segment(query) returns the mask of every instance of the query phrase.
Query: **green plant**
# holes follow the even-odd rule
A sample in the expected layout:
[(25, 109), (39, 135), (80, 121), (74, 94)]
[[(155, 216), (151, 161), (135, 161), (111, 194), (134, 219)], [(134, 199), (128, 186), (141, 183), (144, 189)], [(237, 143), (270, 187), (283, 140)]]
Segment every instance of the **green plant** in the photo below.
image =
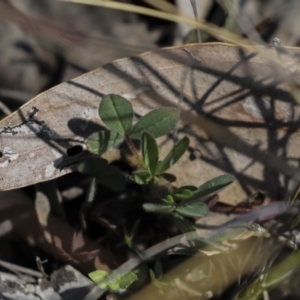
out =
[[(132, 179), (135, 183), (143, 186), (152, 200), (142, 205), (145, 211), (153, 213), (166, 213), (172, 216), (175, 223), (182, 232), (194, 231), (194, 224), (188, 218), (203, 217), (210, 211), (204, 200), (233, 181), (233, 177), (229, 175), (222, 175), (209, 181), (198, 187), (194, 186), (183, 186), (175, 190), (171, 184), (174, 179), (171, 174), (166, 173), (182, 156), (189, 147), (189, 139), (185, 137), (175, 144), (169, 153), (160, 161), (159, 148), (155, 138), (165, 135), (175, 128), (179, 118), (179, 111), (175, 108), (160, 108), (152, 111), (142, 117), (133, 125), (133, 109), (131, 103), (121, 96), (111, 94), (104, 97), (99, 107), (99, 116), (108, 129), (94, 133), (87, 141), (87, 149), (96, 156), (88, 159), (78, 167), (78, 170), (95, 177), (103, 184), (116, 191), (124, 189), (126, 185), (126, 179), (118, 168), (109, 165), (107, 161), (100, 156), (108, 150), (125, 142), (137, 161), (139, 167), (137, 171), (133, 172)], [(116, 291), (124, 288), (133, 276), (123, 284), (120, 278), (115, 282), (105, 282), (106, 274), (95, 271), (89, 275), (101, 288)], [(140, 141), (141, 149), (141, 156), (135, 145), (134, 140)], [(94, 195), (88, 197), (90, 203)], [(127, 236), (127, 244), (132, 245)], [(91, 192), (95, 189), (91, 187)]]
[[(145, 203), (143, 206), (146, 211), (151, 212), (169, 213), (183, 221), (182, 217), (202, 217), (206, 215), (209, 210), (207, 205), (203, 202), (203, 198), (206, 197), (231, 183), (234, 179), (229, 175), (222, 175), (207, 182), (199, 187), (191, 186), (184, 186), (174, 191), (171, 185), (173, 178), (171, 174), (166, 173), (181, 157), (185, 152), (189, 146), (189, 139), (185, 137), (179, 141), (162, 161), (159, 160), (159, 150), (155, 138), (165, 135), (175, 128), (179, 117), (177, 108), (160, 108), (152, 111), (139, 119), (135, 125), (133, 125), (133, 109), (130, 102), (121, 96), (111, 94), (104, 97), (99, 107), (99, 115), (102, 121), (110, 129), (97, 132), (90, 137), (87, 142), (87, 147), (90, 152), (99, 155), (99, 156), (90, 158), (80, 165), (78, 170), (89, 174), (100, 179), (101, 183), (117, 191), (125, 188), (125, 179), (121, 172), (114, 166), (109, 166), (105, 159), (98, 157), (111, 148), (125, 141), (133, 154), (136, 158), (140, 169), (133, 173), (133, 178), (136, 183), (142, 185), (147, 186), (148, 190), (153, 198), (154, 202)], [(142, 157), (141, 157), (132, 140), (141, 140), (141, 147)]]
[[(178, 142), (162, 161), (159, 160), (159, 150), (155, 138), (162, 136), (170, 132), (176, 125), (179, 118), (179, 111), (175, 108), (160, 108), (152, 111), (142, 117), (133, 126), (133, 109), (131, 103), (121, 96), (111, 94), (104, 97), (99, 107), (99, 115), (102, 121), (109, 129), (97, 132), (90, 137), (87, 142), (87, 149), (92, 153), (99, 155), (125, 141), (132, 153), (136, 158), (140, 169), (133, 173), (133, 178), (136, 183), (145, 186), (147, 190), (153, 198), (153, 202), (145, 203), (142, 207), (149, 212), (171, 213), (176, 219), (176, 223), (182, 231), (189, 231), (194, 228), (184, 217), (203, 217), (208, 213), (209, 209), (207, 205), (203, 202), (204, 198), (216, 192), (222, 188), (228, 185), (233, 181), (233, 177), (229, 175), (222, 175), (207, 182), (199, 187), (191, 186), (184, 186), (174, 190), (171, 185), (172, 177), (166, 171), (174, 165), (182, 156), (189, 147), (189, 140), (186, 136)], [(84, 172), (100, 179), (101, 183), (116, 191), (124, 189), (126, 184), (125, 178), (122, 174), (116, 167), (108, 165), (107, 161), (99, 157), (91, 157), (78, 167), (79, 171)], [(132, 140), (141, 140), (141, 157)]]

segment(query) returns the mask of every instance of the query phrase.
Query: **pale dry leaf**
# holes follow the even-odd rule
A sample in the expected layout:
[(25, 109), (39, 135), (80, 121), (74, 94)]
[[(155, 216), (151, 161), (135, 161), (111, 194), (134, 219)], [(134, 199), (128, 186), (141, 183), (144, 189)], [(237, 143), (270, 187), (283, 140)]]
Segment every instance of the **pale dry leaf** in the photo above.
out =
[[(199, 185), (212, 178), (224, 173), (233, 174), (237, 179), (235, 184), (225, 190), (229, 202), (237, 201), (258, 190), (265, 191), (270, 197), (278, 196), (286, 188), (288, 179), (296, 174), (299, 156), (299, 107), (285, 88), (284, 82), (295, 84), (298, 79), (293, 69), (282, 70), (267, 60), (268, 52), (261, 58), (243, 49), (227, 44), (205, 44), (180, 46), (146, 53), (137, 57), (119, 60), (41, 94), (0, 122), (0, 188), (4, 190), (16, 188), (55, 178), (73, 171), (79, 163), (89, 155), (85, 148), (85, 141), (90, 134), (104, 127), (98, 117), (98, 106), (104, 94), (113, 93), (122, 95), (131, 101), (137, 116), (142, 116), (154, 108), (168, 106), (181, 107), (181, 121), (178, 128), (179, 138), (185, 135), (190, 138), (190, 150), (170, 171), (178, 177), (177, 185), (190, 184)], [(296, 67), (299, 49), (283, 49), (278, 58), (288, 65)], [(159, 140), (163, 158), (172, 146), (173, 142), (170, 137), (164, 137)], [(110, 161), (116, 159), (115, 150), (105, 155)], [(194, 150), (199, 150), (202, 156), (195, 158), (191, 155)], [(276, 50), (268, 49), (270, 55), (274, 56)]]

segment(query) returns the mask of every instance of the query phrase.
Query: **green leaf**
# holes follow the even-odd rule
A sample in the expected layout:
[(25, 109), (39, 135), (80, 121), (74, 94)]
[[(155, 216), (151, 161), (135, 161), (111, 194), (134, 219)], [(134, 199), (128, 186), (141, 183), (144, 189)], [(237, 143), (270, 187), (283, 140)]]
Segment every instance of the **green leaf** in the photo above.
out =
[(103, 122), (112, 130), (121, 134), (121, 135), (125, 135), (131, 128), (133, 119), (133, 111), (131, 103), (123, 97), (113, 94), (108, 95), (104, 96), (100, 104), (99, 109), (99, 115)]
[(165, 282), (160, 281), (154, 276), (156, 276), (153, 270), (150, 269), (149, 271), (150, 277), (152, 283), (157, 289), (162, 290), (164, 288), (165, 288), (170, 284)]
[(124, 289), (123, 290), (128, 288), (132, 283), (138, 279), (136, 274), (132, 272), (130, 272), (126, 274), (121, 277), (119, 282), (120, 288), (120, 289)]
[(179, 188), (172, 193), (172, 198), (173, 196), (174, 200), (182, 200), (187, 198), (191, 196), (193, 193), (194, 192), (198, 190), (198, 188), (194, 186), (184, 186), (180, 188)]
[(209, 210), (208, 206), (204, 203), (199, 202), (201, 203), (196, 203), (180, 205), (177, 206), (176, 211), (178, 213), (181, 215), (189, 217), (202, 217), (206, 215), (209, 211)]
[(132, 248), (132, 237), (127, 234), (125, 234), (124, 237), (125, 244), (130, 248)]
[(169, 213), (173, 211), (174, 211), (175, 207), (173, 205), (161, 204), (145, 203), (144, 205), (143, 203), (143, 208), (148, 212), (156, 212), (165, 213)]
[(189, 139), (186, 137), (183, 138), (183, 139), (178, 142), (168, 154), (163, 161), (159, 163), (155, 172), (156, 175), (163, 173), (174, 165), (181, 157), (188, 148), (189, 146)]
[(155, 138), (162, 136), (168, 133), (175, 128), (176, 125), (179, 118), (179, 113), (178, 109), (174, 108), (162, 108), (151, 111), (147, 114), (139, 119), (138, 121), (127, 134), (132, 138), (137, 139), (141, 139), (142, 133), (146, 131), (152, 135)]
[(99, 180), (100, 183), (117, 192), (124, 190), (126, 185), (126, 179), (117, 167), (108, 164), (107, 160), (103, 159), (99, 157), (88, 157), (84, 162), (80, 163), (77, 167), (77, 171), (94, 177)]
[(174, 200), (172, 196), (173, 195), (167, 195), (165, 198), (161, 199), (162, 201), (168, 204), (174, 204)]
[(121, 276), (110, 279), (108, 277), (108, 272), (102, 270), (98, 270), (88, 274), (92, 281), (94, 281), (101, 289), (105, 290), (109, 290), (114, 292), (123, 291), (127, 289), (136, 279), (137, 281), (137, 276), (134, 272), (130, 272)]
[(148, 173), (150, 172), (143, 170), (139, 170), (141, 171), (137, 171), (133, 173), (134, 181), (138, 184), (147, 184), (151, 179), (151, 174)]
[(103, 281), (103, 279), (107, 277), (108, 276), (108, 272), (103, 270), (97, 270), (95, 271), (94, 271), (88, 274), (88, 275), (92, 281), (96, 283), (97, 285)]
[(118, 292), (116, 291), (120, 290), (120, 278), (116, 278), (115, 280), (111, 281), (106, 281), (104, 284), (106, 285), (106, 289), (111, 291), (114, 292)]
[(176, 225), (182, 233), (186, 233), (188, 232), (195, 231), (195, 227), (193, 223), (189, 220), (185, 218), (182, 216), (175, 214), (174, 215), (173, 213), (174, 221)]
[(104, 279), (108, 277), (108, 272), (103, 270), (97, 270), (88, 274), (88, 275), (94, 283), (98, 285), (101, 289), (106, 290), (108, 290), (108, 282)]
[(154, 271), (155, 279), (160, 280), (162, 278), (163, 272), (162, 264), (161, 264), (160, 260), (156, 260), (154, 267)]
[(155, 275), (153, 270), (151, 268), (149, 271), (151, 282), (157, 281), (156, 280)]
[(122, 142), (123, 142), (124, 138), (124, 136), (117, 132), (111, 131), (103, 131), (105, 130), (94, 133), (90, 136), (87, 141), (87, 149), (92, 153), (101, 155), (102, 154), (108, 150), (116, 146)]
[(143, 160), (146, 166), (149, 171), (149, 173), (154, 174), (158, 161), (158, 156), (159, 156), (157, 144), (155, 140), (148, 132), (144, 132), (142, 136), (142, 150)]
[(126, 245), (130, 248), (132, 248), (132, 241), (136, 234), (138, 230), (139, 226), (141, 220), (139, 218), (134, 224), (130, 231), (130, 233), (127, 232), (127, 229), (125, 229), (125, 233), (124, 237)]
[(207, 182), (200, 186), (197, 190), (193, 192), (191, 196), (185, 199), (180, 203), (183, 204), (188, 204), (195, 203), (201, 201), (202, 198), (207, 196), (218, 191), (223, 188), (232, 183), (234, 179), (234, 177), (230, 175), (221, 175)]

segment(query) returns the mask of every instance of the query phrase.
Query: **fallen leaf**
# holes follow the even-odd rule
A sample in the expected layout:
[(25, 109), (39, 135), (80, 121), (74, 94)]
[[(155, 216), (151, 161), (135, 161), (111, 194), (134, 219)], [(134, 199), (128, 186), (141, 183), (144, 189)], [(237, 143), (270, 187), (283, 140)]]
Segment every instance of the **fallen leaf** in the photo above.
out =
[[(239, 201), (257, 190), (263, 190), (268, 196), (277, 197), (286, 190), (289, 178), (297, 175), (300, 141), (298, 130), (299, 126), (299, 107), (287, 89), (285, 83), (297, 83), (297, 57), (300, 53), (298, 48), (283, 48), (280, 54), (275, 49), (263, 50), (264, 56), (258, 56), (249, 51), (232, 45), (217, 43), (181, 46), (149, 52), (136, 57), (119, 60), (73, 80), (62, 84), (39, 95), (12, 114), (0, 122), (0, 189), (5, 190), (16, 188), (55, 178), (73, 171), (79, 163), (90, 155), (85, 147), (85, 141), (93, 133), (104, 127), (98, 116), (98, 107), (103, 95), (110, 93), (118, 94), (130, 100), (137, 117), (144, 115), (156, 107), (181, 107), (181, 119), (178, 129), (178, 139), (187, 136), (190, 140), (190, 153), (185, 153), (178, 163), (169, 171), (177, 176), (177, 185), (198, 185), (221, 174), (230, 173), (236, 177), (236, 182), (224, 191), (222, 199), (229, 202)], [(169, 152), (173, 142), (171, 138), (166, 136), (159, 139), (162, 158)], [(268, 56), (284, 62), (287, 68), (281, 68), (268, 60)], [(104, 156), (110, 161), (114, 160), (116, 151), (110, 150)], [(191, 155), (194, 151), (201, 152), (196, 158)]]

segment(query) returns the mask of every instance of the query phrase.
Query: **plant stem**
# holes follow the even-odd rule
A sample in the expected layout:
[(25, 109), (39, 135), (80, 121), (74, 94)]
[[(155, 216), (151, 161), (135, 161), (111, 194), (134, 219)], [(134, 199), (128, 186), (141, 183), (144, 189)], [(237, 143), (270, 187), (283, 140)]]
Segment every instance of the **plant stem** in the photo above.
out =
[(133, 154), (137, 161), (139, 166), (141, 167), (139, 168), (146, 169), (146, 167), (143, 161), (138, 152), (138, 151), (134, 145), (132, 141), (128, 135), (125, 135), (125, 139), (126, 143), (132, 154)]

